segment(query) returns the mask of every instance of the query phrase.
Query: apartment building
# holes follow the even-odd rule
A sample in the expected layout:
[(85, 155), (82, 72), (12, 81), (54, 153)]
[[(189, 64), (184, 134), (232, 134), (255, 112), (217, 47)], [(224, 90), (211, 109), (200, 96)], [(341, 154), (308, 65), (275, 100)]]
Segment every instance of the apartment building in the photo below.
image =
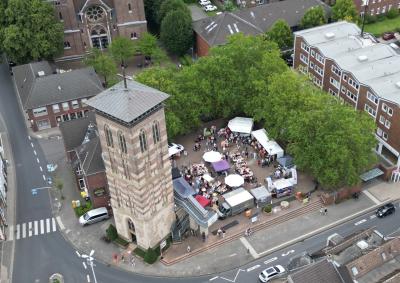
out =
[(301, 31), (295, 33), (294, 54), (294, 67), (307, 76), (319, 87), (355, 109), (367, 112), (377, 124), (376, 136), (378, 143), (375, 151), (393, 165), (400, 166), (400, 50), (394, 46), (376, 42), (373, 38), (366, 34), (361, 37), (361, 31), (357, 25), (343, 21)]
[(394, 9), (400, 9), (400, 0), (353, 0), (357, 10), (360, 14), (364, 13), (365, 9), (366, 9), (368, 15), (376, 16), (380, 14), (384, 14), (388, 12), (389, 10)]

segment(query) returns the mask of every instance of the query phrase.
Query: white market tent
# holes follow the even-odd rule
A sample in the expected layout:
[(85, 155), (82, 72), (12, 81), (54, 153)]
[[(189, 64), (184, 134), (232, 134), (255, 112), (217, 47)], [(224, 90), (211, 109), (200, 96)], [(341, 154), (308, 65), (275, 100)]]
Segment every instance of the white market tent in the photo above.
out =
[(266, 148), (269, 141), (270, 141), (267, 135), (267, 133), (265, 129), (258, 129), (260, 130), (252, 131), (251, 135), (265, 148)]
[(272, 140), (268, 141), (265, 147), (264, 147), (266, 151), (267, 151), (269, 155), (276, 155), (278, 159), (279, 158), (284, 156), (284, 151), (276, 141)]
[(232, 119), (231, 119), (228, 124), (228, 128), (233, 132), (245, 134), (251, 134), (253, 126), (253, 119), (251, 118), (240, 117), (236, 117)]
[(221, 153), (214, 151), (209, 151), (203, 154), (203, 160), (211, 163), (220, 161), (222, 158), (222, 157)]

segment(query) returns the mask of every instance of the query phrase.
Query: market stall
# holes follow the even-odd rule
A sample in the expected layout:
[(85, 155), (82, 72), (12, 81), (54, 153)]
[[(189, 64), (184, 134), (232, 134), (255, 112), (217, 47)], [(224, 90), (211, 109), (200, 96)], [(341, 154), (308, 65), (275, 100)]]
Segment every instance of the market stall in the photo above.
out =
[(207, 162), (211, 163), (220, 161), (222, 158), (222, 154), (216, 151), (209, 151), (203, 154), (203, 159), (206, 163)]
[(269, 140), (266, 144), (265, 149), (270, 156), (274, 156), (277, 158), (283, 157), (284, 153), (284, 151), (277, 142), (273, 140)]
[(264, 148), (266, 148), (270, 139), (268, 137), (267, 133), (265, 129), (260, 129), (255, 131), (254, 132), (253, 130), (251, 134), (254, 139), (256, 139), (259, 144)]
[(211, 200), (201, 195), (196, 195), (195, 198), (200, 205), (204, 208), (208, 206), (210, 206), (211, 202)]
[(244, 135), (250, 135), (253, 127), (253, 123), (254, 123), (252, 118), (238, 117), (234, 117), (236, 118), (231, 119), (228, 124), (228, 128), (229, 128), (231, 132), (238, 133)]
[(228, 171), (230, 168), (230, 164), (225, 160), (219, 160), (221, 161), (214, 162), (213, 161), (212, 166), (215, 172), (221, 172)]

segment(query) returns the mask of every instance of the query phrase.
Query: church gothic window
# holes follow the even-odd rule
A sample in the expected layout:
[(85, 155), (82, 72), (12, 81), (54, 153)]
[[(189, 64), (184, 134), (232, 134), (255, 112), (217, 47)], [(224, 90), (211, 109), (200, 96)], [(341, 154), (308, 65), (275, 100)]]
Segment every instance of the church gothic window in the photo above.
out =
[(113, 147), (113, 140), (112, 133), (110, 129), (106, 124), (104, 127), (104, 128), (106, 139), (107, 146), (112, 147)]
[(153, 136), (154, 144), (155, 144), (161, 140), (159, 126), (159, 122), (157, 121), (155, 121), (152, 126)]
[(96, 22), (104, 18), (105, 14), (105, 13), (104, 9), (99, 6), (92, 6), (87, 9), (86, 14), (88, 21), (92, 22)]
[(120, 133), (119, 131), (118, 136), (120, 149), (122, 153), (127, 154), (127, 150), (126, 141), (124, 136), (121, 131)]
[(147, 144), (146, 135), (144, 131), (145, 130), (141, 130), (139, 136), (140, 145), (141, 151), (142, 153), (147, 150)]

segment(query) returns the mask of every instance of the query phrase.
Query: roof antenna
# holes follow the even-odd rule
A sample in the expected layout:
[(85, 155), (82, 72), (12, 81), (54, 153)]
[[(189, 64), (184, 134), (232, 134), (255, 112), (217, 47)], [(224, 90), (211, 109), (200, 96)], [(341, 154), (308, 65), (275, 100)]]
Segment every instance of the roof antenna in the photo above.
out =
[(362, 23), (361, 34), (361, 38), (364, 38), (364, 33), (365, 21), (368, 8), (369, 0), (363, 0), (364, 11), (362, 17)]

